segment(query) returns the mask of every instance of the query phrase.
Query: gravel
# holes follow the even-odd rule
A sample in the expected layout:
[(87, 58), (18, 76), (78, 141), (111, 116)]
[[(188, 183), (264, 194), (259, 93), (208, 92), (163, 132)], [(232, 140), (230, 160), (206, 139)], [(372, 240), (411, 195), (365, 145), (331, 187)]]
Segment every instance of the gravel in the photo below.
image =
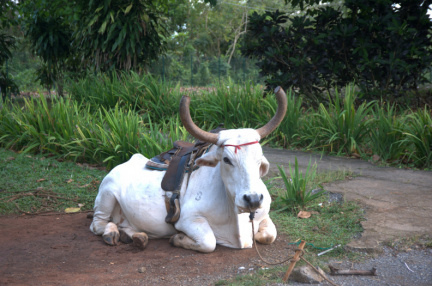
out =
[[(421, 286), (432, 285), (432, 249), (416, 250), (411, 250), (404, 252), (399, 252), (390, 248), (384, 248), (383, 253), (359, 263), (353, 263), (349, 261), (331, 261), (330, 264), (339, 269), (371, 270), (374, 266), (377, 270), (377, 276), (360, 276), (356, 275), (344, 276), (332, 276), (328, 275), (331, 281), (338, 285), (355, 286), (384, 286), (388, 285), (395, 286)], [(290, 281), (289, 285), (307, 285)], [(327, 282), (324, 282), (319, 285), (331, 285)]]

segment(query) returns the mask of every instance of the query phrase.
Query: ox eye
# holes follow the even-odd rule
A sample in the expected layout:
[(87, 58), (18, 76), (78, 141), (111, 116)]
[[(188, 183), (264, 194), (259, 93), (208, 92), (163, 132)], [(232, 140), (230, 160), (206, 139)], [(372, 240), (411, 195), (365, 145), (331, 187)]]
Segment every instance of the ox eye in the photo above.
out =
[(230, 165), (233, 166), (233, 165), (229, 158), (225, 157), (224, 156), (223, 160), (225, 163)]

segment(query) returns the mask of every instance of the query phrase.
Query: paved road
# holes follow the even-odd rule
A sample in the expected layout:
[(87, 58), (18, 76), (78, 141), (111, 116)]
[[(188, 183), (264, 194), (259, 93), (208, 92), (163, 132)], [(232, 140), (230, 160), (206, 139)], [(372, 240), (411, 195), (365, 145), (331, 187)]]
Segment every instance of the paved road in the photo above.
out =
[[(325, 186), (326, 190), (344, 194), (345, 199), (358, 201), (366, 207), (366, 221), (362, 222), (364, 230), (361, 237), (351, 242), (348, 246), (355, 250), (364, 252), (375, 253), (370, 258), (360, 263), (352, 263), (348, 261), (330, 261), (333, 265), (341, 269), (371, 270), (374, 266), (377, 270), (377, 276), (330, 276), (330, 279), (338, 285), (356, 286), (409, 285), (425, 286), (432, 285), (432, 249), (418, 250), (413, 250), (402, 252), (382, 246), (381, 242), (402, 238), (414, 237), (418, 235), (427, 235), (432, 238), (432, 172), (407, 170), (390, 167), (379, 167), (368, 162), (357, 159), (320, 155), (302, 152), (274, 149), (264, 147), (264, 153), (271, 165), (270, 170), (270, 177), (278, 174), (277, 165), (283, 165), (287, 173), (289, 161), (292, 165), (297, 156), (300, 168), (305, 170), (309, 162), (316, 163), (318, 170), (349, 170), (355, 174), (354, 179), (332, 183)], [(289, 285), (305, 285), (290, 281)], [(324, 281), (322, 285), (330, 285)]]
[(375, 251), (380, 250), (379, 243), (385, 241), (403, 237), (410, 237), (427, 234), (432, 236), (432, 171), (416, 171), (387, 167), (380, 167), (368, 162), (357, 159), (313, 154), (302, 152), (268, 148), (264, 147), (264, 153), (271, 165), (270, 174), (278, 174), (277, 165), (283, 165), (288, 173), (288, 162), (293, 163), (296, 156), (300, 167), (305, 170), (310, 160), (317, 163), (318, 170), (351, 170), (355, 175), (354, 179), (329, 184), (325, 186), (326, 190), (344, 194), (345, 199), (358, 201), (366, 206), (366, 221), (362, 222), (364, 230), (361, 238), (352, 242), (348, 245), (355, 249), (365, 251)]

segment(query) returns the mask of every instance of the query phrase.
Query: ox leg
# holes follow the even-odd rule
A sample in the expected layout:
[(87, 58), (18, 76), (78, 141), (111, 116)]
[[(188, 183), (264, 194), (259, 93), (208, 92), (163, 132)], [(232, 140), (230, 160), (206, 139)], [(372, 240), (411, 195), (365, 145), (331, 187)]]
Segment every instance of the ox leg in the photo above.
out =
[(113, 246), (118, 244), (120, 238), (120, 234), (116, 224), (112, 223), (114, 222), (110, 222), (106, 225), (104, 233), (102, 235), (104, 242), (108, 244)]
[(103, 235), (106, 231), (108, 223), (111, 221), (111, 216), (116, 206), (118, 206), (117, 201), (115, 197), (111, 191), (105, 187), (103, 182), (100, 188), (100, 190), (96, 198), (95, 203), (94, 211), (93, 220), (90, 226), (90, 230), (97, 235)]
[[(206, 253), (215, 251), (216, 245), (216, 239), (212, 230), (207, 221), (203, 220), (199, 222), (196, 219), (192, 222), (184, 223), (182, 224), (190, 227), (183, 228), (177, 222), (176, 228), (185, 232), (176, 234), (170, 238), (170, 242), (173, 246), (180, 247)], [(190, 228), (191, 225), (194, 228)]]
[(142, 232), (137, 232), (131, 228), (127, 227), (123, 228), (120, 228), (119, 233), (120, 231), (120, 241), (124, 243), (133, 243), (133, 245), (142, 250), (147, 246), (148, 242), (148, 237), (146, 233)]
[(268, 216), (260, 222), (258, 231), (255, 235), (255, 240), (262, 244), (269, 244), (273, 243), (276, 238), (277, 234), (277, 231), (275, 226), (269, 216)]
[(133, 242), (132, 238), (133, 232), (131, 235), (128, 230), (124, 228), (120, 228), (119, 230), (120, 236), (120, 241), (123, 243), (128, 244)]
[(138, 232), (134, 234), (133, 234), (132, 238), (134, 246), (142, 250), (147, 246), (148, 242), (148, 237), (146, 233), (142, 232)]

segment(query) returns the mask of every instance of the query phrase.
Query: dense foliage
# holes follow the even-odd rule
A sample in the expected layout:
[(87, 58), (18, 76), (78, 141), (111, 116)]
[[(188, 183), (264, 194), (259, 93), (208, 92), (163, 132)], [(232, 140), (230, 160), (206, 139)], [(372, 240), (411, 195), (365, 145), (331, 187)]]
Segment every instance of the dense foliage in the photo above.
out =
[(126, 0), (110, 0), (108, 1), (81, 1), (80, 21), (75, 32), (75, 43), (77, 47), (83, 51), (83, 56), (92, 60), (89, 64), (102, 71), (117, 69), (122, 70), (137, 70), (140, 65), (142, 66), (150, 60), (158, 57), (164, 49), (164, 40), (168, 35), (165, 26), (164, 7), (156, 1)]
[(32, 45), (32, 49), (36, 55), (40, 56), (48, 66), (48, 71), (55, 73), (66, 68), (73, 69), (79, 64), (91, 70), (103, 70), (121, 69), (125, 70), (137, 69), (139, 64), (143, 64), (151, 59), (157, 58), (162, 50), (163, 40), (167, 35), (164, 29), (164, 3), (143, 1), (139, 0), (131, 1), (114, 0), (106, 1), (79, 1), (73, 2), (37, 0), (22, 2), (20, 8), (23, 16), (22, 21), (24, 31)]
[(2, 1), (0, 4), (0, 88), (2, 97), (4, 100), (8, 93), (18, 91), (18, 87), (14, 81), (8, 76), (7, 72), (3, 70), (3, 66), (6, 62), (12, 58), (12, 51), (16, 46), (16, 41), (15, 37), (5, 32), (11, 25), (15, 24), (14, 15), (16, 11), (16, 3), (7, 1)]
[[(169, 75), (169, 80), (179, 80), (194, 84), (205, 85), (210, 83), (211, 72), (215, 70), (219, 57), (223, 57), (221, 67), (225, 76), (232, 60), (238, 53), (237, 45), (241, 36), (246, 30), (248, 10), (235, 3), (230, 3), (217, 5), (215, 0), (173, 1), (114, 0), (104, 1), (96, 0), (67, 2), (59, 0), (19, 1), (20, 18), (15, 17), (33, 53), (44, 62), (37, 69), (39, 82), (48, 88), (55, 85), (60, 89), (64, 77), (81, 78), (89, 73), (119, 70), (149, 71), (162, 77)], [(233, 65), (240, 66), (246, 65), (242, 62)]]
[[(26, 152), (52, 153), (58, 156), (90, 163), (106, 164), (111, 167), (127, 160), (132, 154), (139, 152), (150, 158), (171, 147), (174, 140), (186, 140), (188, 135), (178, 118), (178, 105), (181, 97), (186, 92), (178, 86), (169, 86), (153, 78), (131, 73), (125, 73), (120, 76), (97, 76), (82, 80), (67, 88), (70, 97), (63, 100), (54, 98), (52, 102), (36, 98), (25, 100), (25, 106), (5, 104), (0, 111), (0, 146)], [(321, 103), (318, 108), (303, 109), (299, 99), (288, 92), (288, 114), (277, 129), (260, 143), (289, 148), (300, 148), (334, 154), (368, 158), (388, 164), (401, 164), (423, 168), (432, 168), (432, 118), (430, 108), (426, 107), (417, 111), (395, 112), (394, 105), (383, 105), (375, 101), (357, 106), (355, 102), (358, 94), (353, 88), (348, 86), (344, 94), (337, 93), (334, 102)], [(237, 85), (224, 82), (215, 89), (203, 90), (198, 94), (192, 93), (191, 114), (197, 124), (204, 129), (210, 130), (223, 123), (226, 128), (256, 128), (262, 126), (274, 115), (277, 103), (273, 94), (263, 98), (263, 89), (253, 84)]]
[(427, 81), (423, 75), (432, 63), (432, 40), (430, 36), (432, 25), (427, 13), (431, 1), (404, 1), (397, 5), (393, 1), (385, 0), (374, 1), (368, 0), (345, 0), (342, 7), (336, 6), (319, 6), (302, 15), (288, 16), (284, 13), (277, 11), (260, 14), (255, 13), (251, 16), (247, 38), (247, 43), (242, 50), (245, 55), (258, 58), (262, 75), (270, 76), (266, 83), (272, 87), (279, 85), (296, 88), (313, 100), (325, 100), (323, 91), (336, 87), (344, 86), (353, 81), (363, 90), (363, 96), (370, 99), (389, 94), (395, 97), (402, 95), (404, 90), (416, 89), (418, 85)]

